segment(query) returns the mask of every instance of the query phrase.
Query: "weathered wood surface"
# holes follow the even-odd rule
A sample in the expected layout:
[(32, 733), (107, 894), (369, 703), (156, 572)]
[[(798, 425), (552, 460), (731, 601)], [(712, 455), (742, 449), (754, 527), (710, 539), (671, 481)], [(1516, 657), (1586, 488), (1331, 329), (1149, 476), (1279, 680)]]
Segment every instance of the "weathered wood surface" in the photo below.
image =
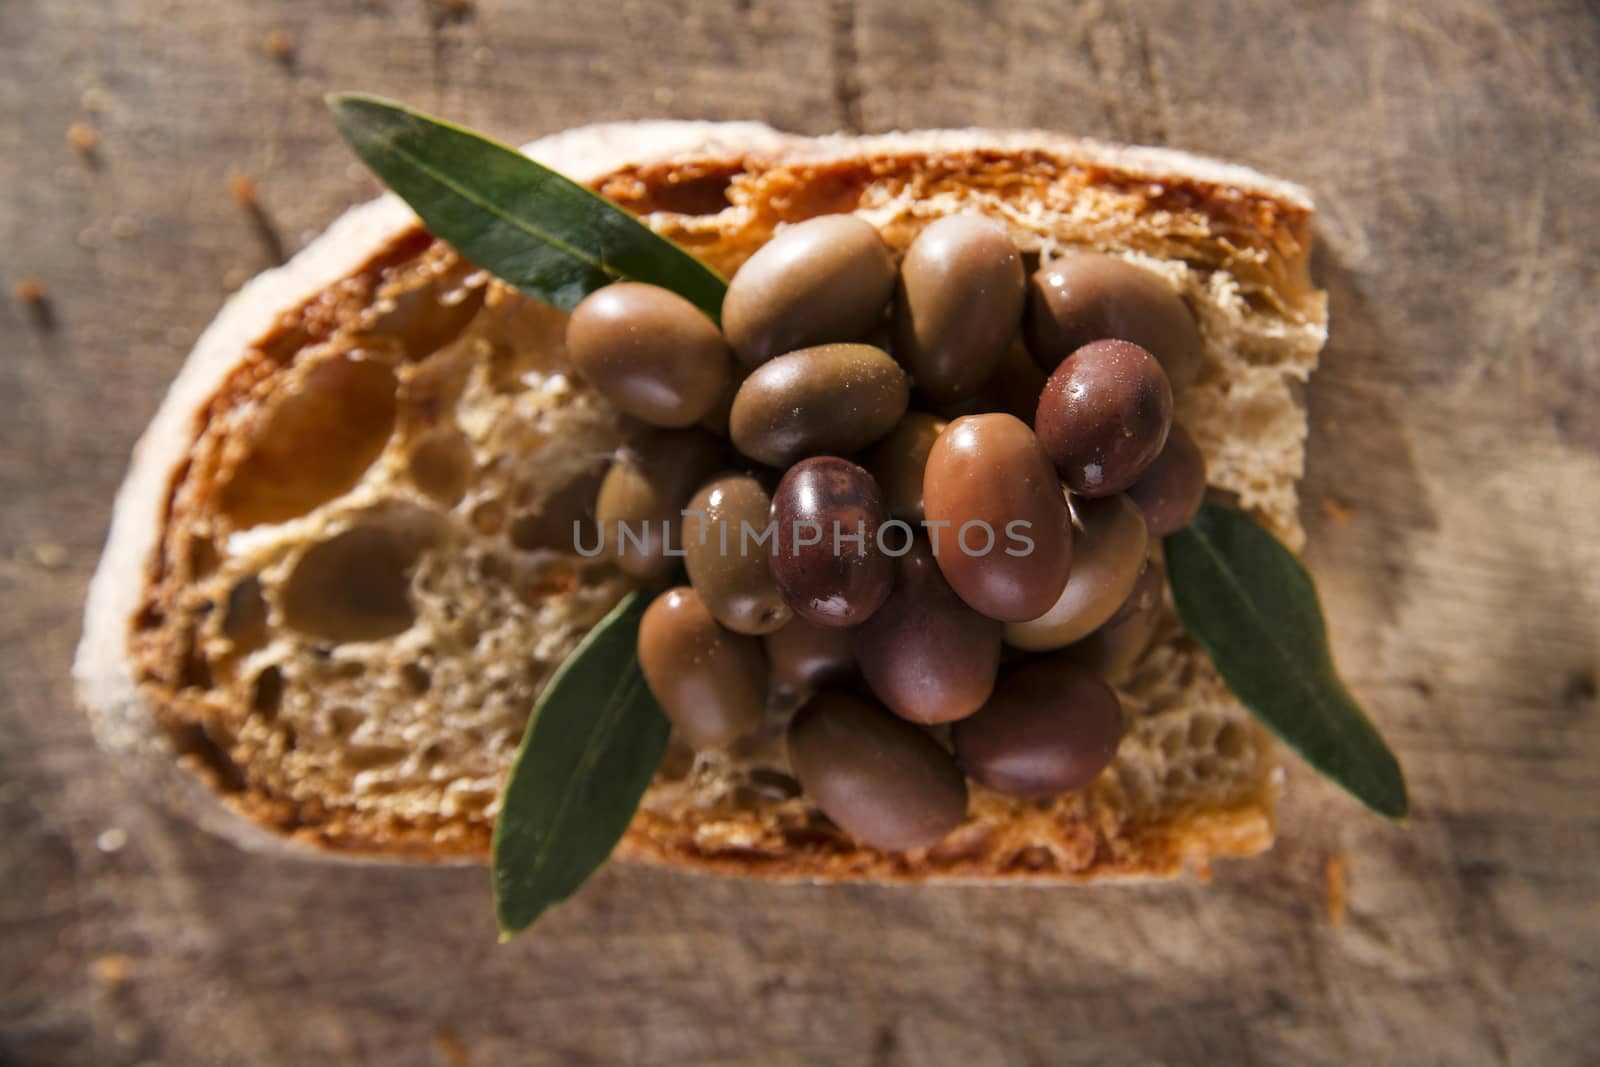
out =
[[(0, 0), (0, 272), (6, 288), (36, 276), (50, 293), (53, 329), (8, 300), (0, 312), (0, 1064), (530, 1064), (1595, 1063), (1600, 1043), (1600, 737), (1594, 683), (1600, 637), (1600, 289), (1600, 15), (1583, 2), (1159, 3), (639, 2), (264, 0), (260, 2)], [(529, 938), (496, 946), (485, 873), (326, 868), (243, 855), (149, 809), (92, 746), (65, 679), (81, 600), (129, 448), (230, 280), (262, 267), (266, 251), (228, 190), (229, 172), (248, 172), (289, 251), (374, 187), (338, 143), (319, 101), (333, 87), (379, 90), (517, 139), (592, 120), (647, 116), (758, 117), (798, 131), (1027, 124), (1231, 156), (1305, 182), (1321, 201), (1317, 274), (1332, 294), (1333, 340), (1310, 391), (1309, 560), (1323, 587), (1342, 664), (1406, 761), (1416, 810), (1408, 830), (1381, 824), (1295, 766), (1277, 848), (1261, 860), (1219, 867), (1213, 882), (1089, 892), (784, 888), (611, 868)], [(1348, 871), (1348, 920), (1332, 923), (1323, 886), (1330, 858)], [(99, 132), (91, 158), (64, 143), (74, 121)], [(262, 49), (275, 30), (293, 45), (281, 62)]]

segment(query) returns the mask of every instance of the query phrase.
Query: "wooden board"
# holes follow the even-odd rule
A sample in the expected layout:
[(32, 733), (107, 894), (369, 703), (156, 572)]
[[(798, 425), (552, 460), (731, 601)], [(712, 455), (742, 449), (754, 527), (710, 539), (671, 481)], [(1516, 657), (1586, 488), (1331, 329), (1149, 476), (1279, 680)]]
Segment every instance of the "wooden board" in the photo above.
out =
[[(1302, 5), (729, 0), (709, 3), (344, 0), (0, 2), (0, 281), (37, 277), (49, 293), (53, 328), (8, 299), (0, 310), (0, 1064), (630, 1064), (1593, 1063), (1600, 1057), (1600, 744), (1595, 692), (1600, 636), (1600, 268), (1600, 22), (1591, 3), (1443, 0)], [(1212, 882), (1094, 891), (782, 888), (611, 868), (526, 940), (496, 946), (485, 872), (331, 868), (245, 856), (149, 809), (92, 745), (65, 678), (82, 598), (130, 446), (229, 285), (263, 266), (271, 252), (229, 191), (230, 172), (248, 173), (286, 251), (376, 188), (339, 144), (319, 100), (331, 88), (379, 90), (518, 140), (589, 120), (657, 115), (760, 118), (801, 132), (970, 124), (1033, 126), (1210, 151), (1303, 181), (1321, 202), (1317, 273), (1332, 295), (1333, 339), (1308, 395), (1313, 431), (1305, 494), (1310, 546), (1342, 665), (1405, 759), (1415, 803), (1410, 828), (1388, 827), (1294, 766), (1278, 846), (1262, 860), (1220, 866)], [(1333, 922), (1324, 889), (1330, 860), (1347, 873), (1347, 917)], [(76, 121), (99, 133), (91, 156), (65, 143)], [(290, 55), (275, 60), (263, 44), (278, 31)]]

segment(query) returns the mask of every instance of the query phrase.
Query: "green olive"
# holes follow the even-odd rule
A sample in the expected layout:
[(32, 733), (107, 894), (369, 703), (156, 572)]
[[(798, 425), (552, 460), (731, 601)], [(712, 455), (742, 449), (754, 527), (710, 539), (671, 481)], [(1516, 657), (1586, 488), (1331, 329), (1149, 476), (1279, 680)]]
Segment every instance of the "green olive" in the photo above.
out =
[(757, 638), (733, 633), (718, 625), (695, 590), (681, 586), (660, 594), (651, 604), (641, 620), (638, 642), (639, 664), (651, 692), (678, 731), (696, 748), (722, 747), (755, 728), (763, 717), (767, 693), (767, 667), (761, 643)]
[(802, 349), (771, 360), (752, 372), (737, 392), (730, 416), (731, 439), (742, 454), (767, 465), (785, 467), (802, 457), (821, 454), (848, 455), (888, 434), (904, 415), (910, 397), (905, 373), (886, 352), (868, 345), (840, 343)]
[(717, 441), (705, 430), (650, 431), (622, 449), (603, 479), (594, 508), (604, 543), (623, 571), (643, 579), (661, 579), (671, 569), (674, 557), (667, 555), (669, 547), (681, 546), (681, 511), (696, 487), (715, 469), (720, 449)]
[(684, 558), (690, 581), (718, 622), (740, 634), (760, 635), (771, 633), (787, 623), (792, 615), (779, 590), (768, 564), (771, 540), (765, 536), (770, 520), (771, 499), (756, 479), (746, 474), (725, 474), (700, 487), (689, 503), (684, 524)]
[(910, 523), (920, 523), (924, 516), (923, 499), (923, 480), (928, 457), (934, 442), (947, 425), (946, 420), (921, 412), (910, 412), (898, 423), (893, 431), (873, 448), (865, 465), (878, 482), (889, 516)]
[(573, 312), (566, 329), (566, 345), (577, 368), (587, 381), (618, 409), (651, 425), (673, 428), (689, 427), (711, 413), (729, 378), (731, 365), (729, 349), (715, 325), (690, 302), (667, 289), (645, 284), (623, 282), (605, 286), (585, 298)]
[(885, 244), (872, 224), (849, 214), (819, 216), (784, 228), (741, 267), (728, 286), (722, 310), (723, 327), (729, 342), (745, 365), (752, 368), (786, 352), (830, 342), (850, 341), (866, 337), (882, 318), (895, 286), (895, 268)]
[(1071, 498), (1074, 526), (1074, 554), (1070, 578), (1053, 607), (1035, 619), (1007, 624), (1004, 635), (1007, 643), (1030, 652), (1059, 649), (1086, 636), (1107, 621), (1127, 599), (1146, 560), (1148, 533), (1142, 512), (1125, 494), (1097, 499)]
[(941, 218), (928, 225), (912, 242), (901, 266), (894, 310), (894, 351), (913, 376), (919, 390), (940, 404), (972, 394), (991, 378), (1019, 328), (1026, 288), (1022, 257), (1002, 226), (978, 215), (957, 215)]

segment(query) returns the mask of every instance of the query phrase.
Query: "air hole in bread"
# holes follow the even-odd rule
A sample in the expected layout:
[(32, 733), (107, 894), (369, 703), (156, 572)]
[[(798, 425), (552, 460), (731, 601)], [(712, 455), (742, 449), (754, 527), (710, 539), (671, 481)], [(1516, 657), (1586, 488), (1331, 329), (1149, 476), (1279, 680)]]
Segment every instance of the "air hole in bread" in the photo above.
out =
[(348, 706), (336, 706), (328, 712), (328, 731), (335, 739), (346, 740), (352, 736), (365, 720), (361, 712)]
[(452, 423), (472, 370), (472, 352), (469, 346), (454, 346), (418, 364), (402, 367), (400, 373), (400, 425), (403, 433), (414, 436), (423, 434), (434, 428)]
[(403, 346), (407, 358), (417, 360), (427, 357), (461, 335), (483, 304), (487, 286), (487, 277), (469, 265), (457, 260), (445, 271), (435, 274), (439, 260), (426, 259), (417, 269), (387, 284), (380, 290), (373, 314), (366, 325), (370, 332), (394, 338)]
[(196, 531), (191, 536), (188, 548), (188, 563), (191, 579), (201, 579), (209, 576), (215, 571), (220, 561), (220, 555), (208, 532)]
[(341, 754), (341, 762), (348, 769), (356, 772), (369, 771), (392, 766), (404, 760), (407, 754), (407, 749), (397, 746), (375, 745), (348, 746)]
[(428, 692), (432, 683), (432, 676), (430, 671), (419, 663), (413, 662), (407, 662), (401, 666), (401, 676), (408, 689), (416, 695), (422, 695)]
[(236, 582), (228, 592), (221, 628), (222, 635), (229, 640), (237, 652), (249, 652), (264, 646), (268, 637), (268, 611), (261, 584), (257, 576), (251, 575)]
[(475, 531), (484, 536), (497, 536), (505, 529), (506, 519), (506, 508), (497, 500), (492, 498), (478, 502), (471, 510), (469, 521)]
[(537, 509), (519, 514), (512, 520), (509, 537), (513, 546), (522, 551), (547, 550), (572, 553), (576, 544), (593, 545), (598, 541), (595, 523), (595, 508), (600, 486), (606, 471), (605, 466), (597, 466), (583, 472), (563, 486), (548, 495)]
[(1216, 736), (1214, 744), (1218, 754), (1226, 759), (1234, 759), (1242, 755), (1245, 749), (1247, 740), (1244, 730), (1235, 722), (1225, 723)]
[(353, 487), (382, 452), (393, 430), (396, 412), (396, 378), (386, 364), (345, 352), (315, 362), (299, 382), (269, 403), (255, 424), (241, 433), (246, 449), (219, 490), (218, 502), (221, 512), (238, 527), (249, 527), (295, 519)]
[(196, 635), (192, 629), (185, 636), (186, 645), (181, 664), (179, 687), (183, 689), (210, 689), (214, 681), (209, 661), (196, 642)]
[(284, 692), (284, 679), (281, 669), (277, 666), (269, 666), (258, 673), (252, 685), (251, 708), (254, 714), (267, 723), (272, 723), (276, 718), (282, 703)]
[(407, 460), (407, 469), (413, 483), (421, 492), (445, 507), (453, 507), (463, 497), (471, 478), (474, 459), (470, 443), (464, 434), (453, 425), (444, 425), (426, 433), (412, 445)]
[(1191, 720), (1188, 727), (1187, 738), (1188, 747), (1201, 750), (1210, 749), (1219, 729), (1219, 725), (1214, 718), (1206, 715), (1195, 715)]
[(402, 633), (413, 625), (416, 613), (410, 597), (410, 574), (422, 553), (439, 538), (438, 517), (414, 508), (400, 508), (367, 515), (344, 532), (316, 544), (303, 554), (283, 587), (281, 604), (286, 625), (298, 632), (338, 644), (376, 640)]

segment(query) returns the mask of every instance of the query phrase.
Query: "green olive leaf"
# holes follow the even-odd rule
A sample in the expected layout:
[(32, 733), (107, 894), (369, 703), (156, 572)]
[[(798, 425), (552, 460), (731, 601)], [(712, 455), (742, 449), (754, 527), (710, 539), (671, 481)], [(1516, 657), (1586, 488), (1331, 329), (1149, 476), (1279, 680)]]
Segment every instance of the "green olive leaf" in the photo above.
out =
[(649, 596), (636, 592), (623, 599), (558, 668), (536, 706), (504, 790), (492, 846), (492, 872), (498, 921), (504, 941), (533, 924), (548, 908), (568, 898), (607, 860), (631, 821), (666, 752), (671, 726), (647, 688), (636, 655), (637, 633)]
[(464, 258), (528, 294), (569, 312), (589, 293), (618, 279), (645, 282), (673, 290), (718, 322), (726, 283), (705, 264), (601, 197), (505, 145), (383, 98), (360, 94), (332, 94), (327, 100), (341, 135), (369, 167), (419, 215), (431, 233), (453, 246)]
[(1210, 657), (1227, 685), (1257, 718), (1317, 770), (1374, 811), (1392, 819), (1404, 820), (1409, 807), (1402, 769), (1377, 730), (1338, 677), (1329, 648), (1323, 614), (1313, 582), (1294, 554), (1243, 513), (1207, 502), (1191, 525), (1164, 540), (1164, 550), (1176, 606), (1184, 626)]

